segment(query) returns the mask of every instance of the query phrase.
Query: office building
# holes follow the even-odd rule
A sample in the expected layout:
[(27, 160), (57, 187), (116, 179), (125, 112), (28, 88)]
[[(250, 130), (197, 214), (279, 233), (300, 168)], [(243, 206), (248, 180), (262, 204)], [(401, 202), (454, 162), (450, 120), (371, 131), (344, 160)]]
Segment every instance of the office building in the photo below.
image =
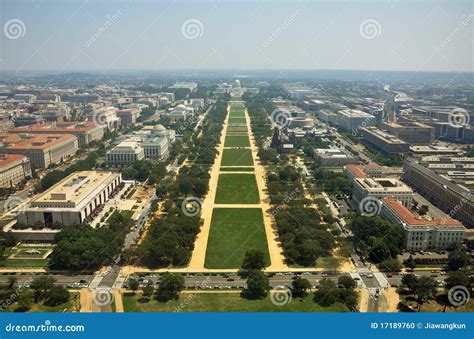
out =
[(68, 134), (32, 134), (22, 133), (18, 134), (11, 133), (7, 134), (0, 134), (0, 154), (22, 154), (27, 156), (34, 168), (47, 168), (52, 164), (59, 164), (70, 157), (73, 157), (78, 149), (78, 140), (74, 135)]
[(474, 227), (474, 200), (471, 191), (465, 187), (456, 184), (443, 176), (438, 174), (434, 171), (423, 166), (415, 161), (407, 159), (404, 163), (404, 172), (403, 179), (413, 187), (421, 194), (428, 199), (439, 208), (454, 218), (462, 222), (465, 226), (470, 228)]
[(386, 197), (399, 200), (404, 206), (411, 207), (413, 199), (413, 193), (412, 189), (398, 179), (392, 178), (357, 178), (353, 180), (353, 200), (358, 204), (365, 198), (370, 197), (375, 199), (373, 200), (379, 200)]
[(112, 165), (128, 165), (132, 164), (137, 161), (143, 160), (145, 156), (143, 148), (139, 142), (135, 141), (131, 141), (125, 140), (116, 146), (111, 150), (107, 152), (107, 162)]
[(382, 153), (390, 155), (391, 154), (401, 154), (409, 152), (409, 144), (403, 141), (392, 135), (374, 127), (364, 127), (360, 129), (363, 140), (369, 144)]
[(351, 109), (344, 110), (338, 111), (337, 115), (338, 123), (338, 127), (344, 130), (349, 131), (353, 131), (357, 130), (362, 127), (371, 126), (375, 124), (375, 117), (371, 115), (360, 110)]
[(314, 150), (314, 157), (319, 164), (323, 167), (338, 167), (343, 166), (349, 164), (353, 164), (358, 162), (358, 157), (353, 155), (346, 150), (334, 146), (327, 149), (318, 149), (320, 148)]
[(73, 173), (33, 199), (26, 207), (24, 213), (18, 214), (18, 224), (23, 225), (44, 225), (48, 227), (55, 225), (63, 225), (68, 226), (91, 222), (106, 202), (115, 195), (123, 187), (121, 174), (107, 171), (81, 171)]
[(435, 140), (435, 130), (433, 127), (417, 122), (393, 122), (389, 123), (382, 123), (380, 127), (396, 137), (410, 144), (432, 144)]
[(87, 117), (88, 121), (95, 123), (95, 124), (105, 126), (106, 129), (110, 131), (116, 131), (120, 126), (120, 119), (117, 115), (117, 109), (112, 106), (107, 106), (109, 107), (104, 107), (96, 109), (88, 114)]
[(28, 158), (24, 155), (20, 154), (0, 154), (0, 187), (4, 188), (8, 187), (12, 187), (16, 185), (32, 175), (30, 162)]
[(140, 110), (137, 108), (129, 108), (125, 109), (121, 109), (116, 111), (116, 115), (121, 119), (121, 124), (124, 126), (129, 126), (135, 124), (140, 114)]
[(382, 202), (382, 206), (380, 216), (400, 226), (405, 230), (407, 237), (406, 249), (410, 251), (431, 250), (441, 250), (448, 249), (462, 242), (464, 238), (465, 230), (464, 226), (457, 220), (451, 218), (441, 219), (432, 219), (428, 217), (422, 217), (413, 213), (396, 199), (384, 198)]
[(86, 145), (93, 141), (101, 141), (104, 135), (104, 127), (93, 123), (94, 122), (65, 122), (63, 123), (49, 123), (37, 124), (29, 126), (10, 129), (8, 133), (23, 133), (46, 134), (71, 134), (77, 137), (79, 144), (79, 146)]

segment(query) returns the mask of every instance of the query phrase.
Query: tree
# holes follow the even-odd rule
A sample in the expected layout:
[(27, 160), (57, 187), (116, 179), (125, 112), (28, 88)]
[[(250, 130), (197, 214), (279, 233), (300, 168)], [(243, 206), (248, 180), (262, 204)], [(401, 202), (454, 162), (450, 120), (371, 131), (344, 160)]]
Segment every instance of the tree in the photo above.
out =
[(467, 266), (469, 264), (470, 260), (470, 259), (465, 248), (461, 245), (457, 245), (454, 249), (449, 255), (448, 260), (448, 266), (449, 270), (455, 271)]
[(437, 282), (432, 278), (427, 276), (423, 276), (418, 279), (418, 282), (415, 288), (415, 294), (417, 302), (418, 310), (420, 312), (422, 304), (427, 300), (432, 299), (436, 295), (437, 287)]
[(292, 292), (293, 296), (298, 297), (305, 297), (307, 294), (307, 290), (311, 288), (311, 283), (306, 279), (300, 278), (302, 277), (298, 277), (292, 281)]
[(410, 293), (414, 293), (416, 289), (418, 282), (418, 278), (413, 274), (407, 274), (403, 276), (401, 281), (402, 285), (409, 289)]
[(43, 299), (44, 299), (47, 294), (54, 286), (56, 279), (46, 276), (41, 276), (39, 277), (34, 279), (31, 284), (30, 286), (34, 291), (34, 296), (35, 302), (37, 302)]
[(355, 289), (357, 286), (357, 285), (356, 281), (349, 276), (345, 275), (338, 277), (338, 285), (341, 289), (342, 288), (349, 290)]
[(246, 251), (244, 259), (242, 266), (242, 269), (247, 270), (259, 270), (264, 269), (266, 265), (265, 261), (264, 254), (261, 250), (257, 250), (254, 249)]
[(57, 306), (66, 303), (69, 299), (70, 295), (69, 291), (65, 288), (61, 286), (54, 286), (46, 293), (45, 297), (46, 299), (44, 303), (47, 306)]
[(404, 264), (406, 267), (411, 269), (412, 271), (416, 266), (416, 262), (412, 255), (411, 254), (407, 260), (405, 260)]
[(162, 279), (156, 294), (156, 299), (161, 302), (165, 302), (171, 300), (176, 300), (179, 298), (179, 294), (185, 287), (184, 279), (181, 275), (166, 273), (162, 277)]
[(327, 279), (322, 279), (320, 282), (320, 286), (318, 290), (314, 294), (314, 301), (321, 306), (327, 307), (333, 304), (337, 301), (338, 297), (338, 290), (335, 282), (331, 280)]
[(262, 299), (266, 297), (270, 288), (269, 280), (264, 273), (258, 270), (251, 270), (249, 274), (247, 281), (247, 288), (244, 292), (245, 296), (250, 299)]
[(401, 265), (397, 258), (388, 258), (380, 263), (379, 266), (382, 269), (384, 269), (390, 272), (396, 272), (401, 270)]
[(473, 278), (469, 277), (469, 275), (468, 271), (460, 270), (459, 271), (449, 272), (447, 277), (445, 281), (446, 283), (445, 287), (447, 291), (448, 290), (456, 286), (463, 286), (467, 288), (470, 291), (472, 287), (473, 282)]
[(135, 292), (139, 287), (139, 282), (135, 279), (129, 279), (129, 288), (133, 291)]
[(429, 206), (425, 205), (422, 205), (419, 210), (418, 213), (418, 214), (422, 216), (427, 214), (427, 213), (429, 210)]
[(143, 289), (143, 294), (142, 294), (144, 298), (148, 299), (153, 295), (154, 289), (153, 283), (151, 280)]

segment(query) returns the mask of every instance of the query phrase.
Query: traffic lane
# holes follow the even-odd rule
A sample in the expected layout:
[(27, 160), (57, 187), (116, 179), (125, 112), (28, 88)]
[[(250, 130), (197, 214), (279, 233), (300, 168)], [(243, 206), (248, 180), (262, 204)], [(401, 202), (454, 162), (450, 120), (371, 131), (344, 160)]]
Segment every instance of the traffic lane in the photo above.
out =
[(17, 282), (20, 283), (30, 282), (35, 279), (42, 276), (52, 277), (56, 279), (56, 284), (59, 285), (68, 284), (76, 282), (84, 281), (89, 284), (95, 276), (91, 275), (79, 275), (75, 276), (57, 275), (43, 275), (39, 274), (33, 275), (25, 275), (0, 275), (0, 283), (6, 284), (11, 276), (12, 277), (16, 278)]

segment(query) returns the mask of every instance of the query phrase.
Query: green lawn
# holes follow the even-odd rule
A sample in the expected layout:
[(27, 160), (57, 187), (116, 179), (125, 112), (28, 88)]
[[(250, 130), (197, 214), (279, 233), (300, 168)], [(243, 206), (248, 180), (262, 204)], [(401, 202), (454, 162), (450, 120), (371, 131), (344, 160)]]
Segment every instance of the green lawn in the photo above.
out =
[(244, 118), (229, 118), (228, 123), (230, 125), (245, 125), (246, 123), (246, 119)]
[(223, 167), (219, 169), (221, 170), (219, 171), (224, 172), (253, 172), (254, 170), (254, 168), (252, 167)]
[(334, 304), (329, 307), (322, 307), (312, 301), (312, 294), (309, 294), (305, 299), (294, 298), (287, 304), (280, 306), (274, 305), (268, 297), (262, 300), (249, 300), (241, 298), (239, 294), (224, 294), (220, 293), (204, 294), (188, 294), (182, 293), (179, 300), (162, 303), (152, 300), (147, 303), (142, 303), (138, 302), (140, 295), (138, 292), (135, 296), (123, 296), (124, 312), (171, 312), (175, 311), (190, 312), (348, 312), (347, 308), (343, 305), (338, 303)]
[(124, 210), (120, 212), (120, 213), (125, 220), (130, 220), (134, 213), (134, 211), (128, 210)]
[(250, 147), (250, 144), (248, 136), (236, 136), (230, 135), (232, 136), (227, 135), (225, 139), (225, 142), (224, 147)]
[(231, 111), (229, 117), (232, 118), (245, 118), (245, 112), (246, 111), (242, 110), (231, 109)]
[(45, 267), (48, 265), (49, 259), (6, 259), (4, 263), (5, 268), (6, 267)]
[(227, 132), (248, 132), (248, 130), (246, 126), (228, 126), (227, 128)]
[(251, 151), (250, 149), (225, 149), (222, 158), (221, 166), (253, 166), (253, 161)]
[(215, 202), (217, 204), (255, 204), (260, 202), (259, 195), (255, 174), (243, 173), (241, 174), (220, 174), (218, 180)]
[(250, 249), (258, 249), (264, 252), (266, 264), (270, 264), (266, 236), (264, 228), (262, 210), (258, 208), (214, 208), (211, 221), (210, 231), (205, 260), (205, 267), (217, 269), (220, 268), (239, 268), (242, 264), (245, 252)]

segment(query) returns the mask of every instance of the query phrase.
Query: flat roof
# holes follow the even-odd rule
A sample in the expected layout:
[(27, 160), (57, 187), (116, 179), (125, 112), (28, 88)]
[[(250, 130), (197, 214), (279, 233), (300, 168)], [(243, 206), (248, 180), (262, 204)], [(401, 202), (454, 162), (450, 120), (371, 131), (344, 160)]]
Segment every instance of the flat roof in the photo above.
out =
[(102, 126), (99, 126), (93, 122), (65, 122), (61, 123), (57, 122), (55, 123), (44, 123), (31, 125), (27, 126), (17, 127), (9, 130), (10, 133), (23, 133), (27, 132), (34, 133), (40, 131), (49, 131), (69, 133), (81, 132), (85, 132)]
[(32, 207), (37, 207), (33, 205), (45, 203), (58, 202), (73, 202), (76, 206), (88, 196), (96, 190), (116, 178), (120, 174), (108, 171), (80, 171), (73, 173), (33, 199), (31, 202)]
[(51, 147), (62, 142), (67, 141), (73, 139), (77, 139), (74, 135), (70, 134), (26, 134), (4, 133), (0, 135), (0, 142), (5, 143), (1, 148), (7, 149), (30, 150), (35, 150), (46, 149)]

